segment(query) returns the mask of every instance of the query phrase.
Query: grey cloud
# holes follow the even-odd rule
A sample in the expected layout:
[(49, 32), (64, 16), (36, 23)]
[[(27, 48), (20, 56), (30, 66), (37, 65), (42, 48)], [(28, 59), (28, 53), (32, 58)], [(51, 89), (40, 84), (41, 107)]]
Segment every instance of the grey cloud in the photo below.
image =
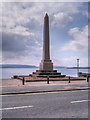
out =
[[(22, 25), (22, 26), (26, 24), (29, 25), (30, 23), (31, 28), (35, 28), (36, 30), (36, 23), (37, 25), (42, 23), (43, 21), (43, 17), (46, 11), (47, 12), (48, 12), (49, 15), (52, 16), (61, 12), (63, 13), (70, 14), (72, 13), (73, 14), (78, 12), (80, 10), (78, 9), (81, 5), (80, 3), (76, 4), (78, 3), (51, 3), (53, 2), (49, 3), (35, 3), (31, 2), (27, 3), (23, 2), (19, 3), (15, 2), (17, 3), (7, 3), (9, 4), (4, 3), (3, 6), (3, 19), (4, 25), (5, 23), (8, 28), (7, 29), (11, 26), (11, 27), (20, 24), (18, 25)], [(8, 22), (9, 25), (7, 25), (7, 20)], [(68, 16), (70, 16), (69, 14)], [(56, 22), (58, 22), (57, 20)], [(66, 18), (65, 19), (66, 21)], [(68, 24), (68, 21), (67, 22)]]
[(65, 27), (68, 23), (73, 21), (73, 18), (67, 14), (62, 12), (57, 13), (59, 14), (55, 14), (52, 22), (52, 25), (56, 25), (58, 27)]
[(75, 43), (76, 49), (80, 50), (84, 49), (83, 45), (79, 44), (80, 43)]
[(3, 33), (2, 36), (2, 45), (3, 59), (17, 58), (21, 58), (20, 57), (29, 55), (33, 53), (33, 51), (36, 52), (35, 55), (36, 53), (37, 55), (37, 51), (34, 49), (39, 46), (34, 42), (34, 38), (30, 36), (28, 37), (24, 36), (26, 37), (19, 35), (13, 34), (9, 34)]
[(35, 29), (35, 31), (40, 29), (40, 25), (39, 22), (34, 19), (31, 19), (29, 22), (24, 25), (24, 26), (28, 28), (32, 31), (34, 31)]
[(2, 36), (2, 49), (3, 51), (14, 52), (18, 52), (25, 51), (26, 47), (24, 43), (23, 42), (25, 41), (22, 41), (26, 38), (21, 37), (23, 36), (13, 34), (9, 34), (3, 33)]
[[(12, 59), (16, 58), (19, 59), (19, 58), (31, 55), (31, 56), (35, 56), (35, 58), (39, 58), (37, 57), (41, 55), (40, 50), (41, 52), (40, 47), (42, 46), (41, 41), (41, 35), (43, 31), (43, 27), (42, 22), (43, 24), (43, 19), (45, 12), (49, 12), (48, 13), (50, 17), (50, 24), (52, 23), (54, 19), (54, 15), (60, 13), (58, 12), (62, 12), (68, 14), (70, 17), (72, 13), (73, 14), (77, 13), (79, 11), (78, 9), (80, 6), (79, 2), (78, 4), (73, 3), (75, 4), (68, 3), (70, 4), (62, 3), (35, 3), (29, 2), (31, 3), (25, 2), (16, 3), (18, 2), (14, 3), (4, 3), (3, 6), (3, 27), (3, 33), (2, 45), (3, 55), (3, 59)], [(25, 32), (35, 33), (34, 34), (34, 36), (30, 35), (25, 36)], [(56, 22), (55, 27), (57, 23), (59, 24), (60, 22), (59, 18)], [(20, 27), (21, 25), (21, 28), (15, 29), (17, 27), (15, 26)], [(68, 24), (69, 20), (65, 22)], [(63, 21), (67, 20), (65, 19), (61, 20)], [(22, 33), (23, 30), (24, 36)], [(15, 33), (19, 32), (18, 33), (18, 34)], [(66, 8), (65, 6), (66, 4)], [(71, 9), (72, 7), (72, 11)], [(12, 30), (13, 28), (13, 32)], [(26, 29), (27, 28), (29, 29)]]

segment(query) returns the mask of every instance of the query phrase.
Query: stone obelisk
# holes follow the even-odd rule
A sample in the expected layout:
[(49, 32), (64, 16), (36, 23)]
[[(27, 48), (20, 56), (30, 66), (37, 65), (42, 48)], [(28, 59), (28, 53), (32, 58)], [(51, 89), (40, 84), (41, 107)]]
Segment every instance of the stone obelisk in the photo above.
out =
[(53, 70), (53, 64), (51, 60), (50, 59), (50, 50), (49, 41), (50, 43), (49, 38), (49, 17), (47, 13), (46, 14), (44, 18), (44, 24), (43, 39), (43, 55), (40, 65), (40, 70), (36, 70), (36, 72), (33, 72), (31, 76), (34, 77), (47, 77), (48, 76), (52, 78), (56, 78), (65, 77), (65, 75), (61, 75), (61, 73), (57, 73), (57, 70)]
[(50, 59), (50, 54), (49, 41), (49, 17), (47, 13), (46, 14), (44, 18), (44, 29), (43, 33), (44, 31), (43, 36), (43, 57), (40, 64), (40, 70), (47, 70), (45, 71), (49, 70), (53, 70), (53, 64), (51, 60)]

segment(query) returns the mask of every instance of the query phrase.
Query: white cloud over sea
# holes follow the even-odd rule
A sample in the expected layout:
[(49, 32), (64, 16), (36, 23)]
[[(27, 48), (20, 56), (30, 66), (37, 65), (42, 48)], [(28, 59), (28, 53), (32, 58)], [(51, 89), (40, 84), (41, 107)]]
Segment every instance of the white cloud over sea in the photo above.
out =
[(70, 34), (68, 35), (70, 35), (74, 38), (72, 40), (68, 41), (69, 42), (65, 44), (62, 48), (62, 50), (71, 50), (81, 52), (79, 51), (86, 52), (88, 51), (88, 25), (87, 25), (85, 26), (81, 29), (79, 27), (71, 28), (68, 33)]

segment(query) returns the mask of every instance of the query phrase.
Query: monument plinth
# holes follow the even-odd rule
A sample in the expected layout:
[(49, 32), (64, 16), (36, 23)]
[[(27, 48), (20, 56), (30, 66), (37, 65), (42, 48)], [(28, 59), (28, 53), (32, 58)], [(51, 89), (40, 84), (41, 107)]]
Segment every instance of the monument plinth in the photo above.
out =
[(40, 70), (53, 70), (53, 64), (51, 60), (50, 59), (50, 54), (49, 41), (49, 18), (47, 14), (47, 12), (44, 18), (44, 24), (43, 37), (43, 57), (40, 64)]
[(48, 77), (46, 76), (53, 77), (65, 77), (65, 75), (61, 75), (61, 73), (57, 73), (57, 70), (53, 70), (53, 64), (51, 60), (50, 59), (50, 50), (49, 45), (50, 47), (49, 42), (49, 17), (47, 13), (46, 14), (44, 18), (44, 23), (43, 38), (43, 55), (40, 65), (40, 70), (36, 70), (36, 72), (33, 72), (32, 76), (41, 77)]

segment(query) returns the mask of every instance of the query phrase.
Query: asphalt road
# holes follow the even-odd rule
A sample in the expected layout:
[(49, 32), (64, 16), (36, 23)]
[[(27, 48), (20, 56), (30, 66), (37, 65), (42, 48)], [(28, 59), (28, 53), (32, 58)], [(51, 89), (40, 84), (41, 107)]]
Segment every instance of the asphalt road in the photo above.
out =
[(2, 96), (2, 107), (4, 108), (0, 109), (1, 111), (2, 109), (2, 117), (5, 118), (88, 118), (88, 91), (74, 91), (72, 92), (63, 92), (49, 93), (39, 94), (41, 93), (36, 94), (32, 94), (14, 95), (10, 95)]

